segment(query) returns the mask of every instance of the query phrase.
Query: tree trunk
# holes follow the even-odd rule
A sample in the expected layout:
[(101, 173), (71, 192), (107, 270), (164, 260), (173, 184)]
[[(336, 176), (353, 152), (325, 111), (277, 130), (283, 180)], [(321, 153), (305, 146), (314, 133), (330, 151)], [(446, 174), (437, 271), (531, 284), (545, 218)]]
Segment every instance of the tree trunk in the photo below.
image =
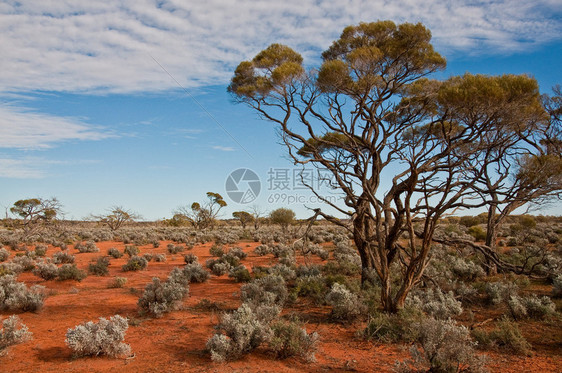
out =
[[(496, 244), (498, 231), (498, 225), (496, 221), (496, 205), (491, 205), (488, 212), (486, 228), (486, 236), (485, 245), (492, 249), (494, 251), (496, 251)], [(486, 274), (489, 276), (497, 274), (497, 265), (487, 256), (485, 257), (486, 265)]]

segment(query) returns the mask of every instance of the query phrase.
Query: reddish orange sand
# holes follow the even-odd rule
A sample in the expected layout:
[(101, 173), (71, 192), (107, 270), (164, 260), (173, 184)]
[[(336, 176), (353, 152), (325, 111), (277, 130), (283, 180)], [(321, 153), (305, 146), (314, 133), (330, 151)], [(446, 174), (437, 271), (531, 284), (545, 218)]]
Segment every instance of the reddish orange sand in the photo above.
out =
[[(328, 322), (329, 309), (314, 307), (306, 300), (300, 300), (294, 305), (287, 307), (284, 313), (295, 313), (308, 322), (307, 330), (319, 332), (320, 340), (316, 363), (307, 363), (295, 358), (276, 360), (264, 350), (257, 350), (238, 361), (221, 364), (213, 363), (204, 351), (206, 341), (213, 335), (213, 327), (218, 321), (220, 312), (196, 307), (203, 298), (217, 303), (222, 310), (234, 309), (240, 305), (238, 291), (240, 286), (226, 276), (213, 277), (206, 283), (190, 285), (189, 297), (185, 299), (183, 309), (169, 313), (158, 319), (140, 318), (136, 307), (138, 296), (154, 275), (164, 279), (174, 267), (183, 265), (183, 253), (173, 255), (167, 254), (167, 261), (163, 263), (150, 262), (147, 270), (136, 272), (122, 272), (121, 267), (126, 261), (126, 257), (111, 260), (109, 277), (88, 276), (83, 282), (69, 281), (44, 281), (30, 273), (20, 274), (19, 279), (28, 285), (39, 284), (46, 286), (49, 294), (42, 309), (37, 313), (22, 313), (18, 315), (34, 335), (31, 341), (11, 347), (5, 356), (0, 357), (0, 372), (235, 372), (391, 372), (395, 361), (407, 358), (408, 354), (400, 345), (383, 345), (365, 341), (354, 335), (363, 324), (343, 325)], [(131, 322), (124, 341), (130, 345), (134, 355), (128, 358), (109, 358), (105, 357), (73, 358), (71, 351), (64, 342), (67, 329), (84, 322), (116, 314), (128, 317)], [(520, 357), (507, 354), (491, 354), (490, 371), (495, 372), (562, 372), (562, 358), (559, 346), (550, 351), (536, 352), (533, 357)], [(86, 269), (91, 260), (105, 254), (111, 246), (123, 251), (125, 244), (118, 242), (97, 243), (102, 252), (81, 254), (71, 248), (79, 268)], [(245, 241), (239, 245), (250, 255), (242, 262), (247, 266), (276, 264), (275, 260), (269, 257), (258, 257), (251, 251), (259, 244)], [(209, 257), (209, 244), (196, 246), (191, 252), (198, 256), (202, 265)], [(126, 277), (128, 281), (124, 288), (113, 289), (107, 288), (115, 276)], [(168, 242), (163, 242), (156, 250), (149, 245), (140, 247), (142, 252), (165, 253)], [(58, 249), (50, 248), (47, 255), (51, 256)], [(11, 312), (1, 312), (3, 318)]]

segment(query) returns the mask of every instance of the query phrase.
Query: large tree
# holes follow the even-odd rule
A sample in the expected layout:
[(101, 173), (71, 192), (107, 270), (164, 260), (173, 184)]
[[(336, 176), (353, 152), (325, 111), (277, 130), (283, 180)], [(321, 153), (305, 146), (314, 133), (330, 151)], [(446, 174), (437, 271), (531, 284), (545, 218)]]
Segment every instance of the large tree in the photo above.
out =
[(126, 224), (134, 221), (140, 218), (140, 216), (132, 211), (126, 209), (121, 206), (112, 206), (106, 214), (98, 215), (94, 215), (93, 219), (97, 220), (101, 223), (106, 225), (113, 231), (117, 230)]
[(18, 226), (22, 228), (27, 235), (37, 229), (55, 221), (62, 214), (62, 204), (55, 198), (46, 199), (38, 198), (30, 198), (16, 201), (10, 209), (10, 212), (19, 218), (16, 222)]
[[(536, 91), (527, 90), (528, 102), (524, 110), (514, 107), (520, 105), (518, 100), (508, 99), (505, 104), (513, 107), (512, 111), (517, 117), (503, 119), (504, 123), (493, 133), (495, 146), (482, 153), (474, 162), (475, 168), (480, 176), (474, 186), (474, 190), (487, 206), (487, 225), (485, 245), (481, 247), (481, 251), (486, 254), (488, 273), (494, 273), (499, 264), (500, 269), (513, 269), (498, 261), (499, 257), (496, 252), (496, 242), (499, 229), (508, 216), (518, 209), (525, 207), (527, 211), (541, 206), (562, 196), (562, 167), (560, 125), (560, 89), (554, 88), (555, 96), (544, 95), (541, 102)], [(524, 91), (514, 92), (523, 95)]]
[(208, 200), (204, 203), (194, 202), (189, 206), (182, 206), (177, 209), (174, 216), (177, 219), (183, 217), (189, 221), (196, 229), (202, 229), (210, 227), (212, 228), (214, 225), (221, 209), (228, 205), (220, 194), (213, 192), (207, 192), (207, 196)]
[(342, 204), (324, 198), (311, 185), (311, 190), (334, 211), (351, 219), (351, 227), (327, 211), (316, 211), (323, 217), (350, 230), (361, 258), (365, 281), (368, 272), (374, 271), (381, 281), (381, 303), (386, 312), (395, 312), (402, 307), (409, 291), (419, 281), (428, 262), (434, 232), (440, 217), (457, 209), (483, 205), (482, 200), (473, 200), (473, 187), (483, 171), (474, 168), (474, 162), (500, 142), (495, 136), (505, 123), (516, 121), (520, 113), (531, 109), (539, 98), (536, 81), (526, 76), (493, 77), (469, 74), (440, 81), (429, 79), (429, 75), (445, 67), (445, 59), (432, 47), (430, 31), (420, 24), (395, 24), (389, 20), (346, 27), (341, 35), (322, 55), (323, 61), (320, 67), (305, 71), (301, 55), (285, 45), (273, 44), (248, 61), (239, 64), (228, 89), (239, 101), (248, 104), (264, 118), (276, 124), (295, 164), (312, 164), (330, 171), (332, 187), (342, 193)]

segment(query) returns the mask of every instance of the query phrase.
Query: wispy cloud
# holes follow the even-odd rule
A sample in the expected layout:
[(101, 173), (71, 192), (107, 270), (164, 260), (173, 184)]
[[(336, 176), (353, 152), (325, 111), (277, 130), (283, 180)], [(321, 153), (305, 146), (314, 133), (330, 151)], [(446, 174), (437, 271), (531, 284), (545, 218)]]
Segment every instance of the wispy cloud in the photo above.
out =
[(231, 75), (233, 67), (240, 61), (249, 57), (272, 42), (281, 42), (292, 46), (309, 57), (318, 55), (317, 51), (327, 47), (346, 25), (381, 19), (390, 19), (400, 22), (424, 22), (432, 31), (439, 51), (457, 50), (473, 52), (477, 50), (489, 53), (508, 53), (561, 38), (562, 31), (562, 2), (551, 0), (524, 1), (520, 0), (475, 1), (471, 0), (399, 0), (391, 2), (384, 0), (349, 0), (345, 1), (289, 0), (281, 2), (246, 0), (210, 0), (203, 2), (128, 0), (100, 2), (79, 2), (32, 0), (21, 2), (7, 0), (0, 4), (0, 44), (2, 48), (0, 87), (4, 92), (38, 90), (100, 92), (128, 92), (155, 91), (176, 88), (176, 84), (154, 63), (153, 56), (185, 87), (225, 83)]
[(36, 150), (50, 148), (55, 144), (60, 142), (72, 140), (99, 140), (115, 136), (114, 134), (88, 125), (77, 119), (54, 116), (42, 113), (34, 112), (24, 108), (5, 105), (0, 105), (0, 148), (7, 148), (27, 150)]
[(39, 179), (45, 177), (45, 172), (38, 168), (36, 163), (29, 159), (20, 159), (0, 158), (0, 178), (30, 179)]
[(75, 165), (79, 164), (83, 165), (96, 164), (101, 162), (98, 160), (82, 160), (78, 159), (74, 160), (51, 160), (40, 157), (13, 157), (8, 158), (4, 155), (0, 155), (0, 178), (23, 179), (41, 179), (48, 176), (50, 167), (60, 165)]
[(213, 149), (227, 152), (231, 152), (236, 150), (236, 149), (232, 147), (222, 146), (216, 145), (218, 146), (212, 146)]

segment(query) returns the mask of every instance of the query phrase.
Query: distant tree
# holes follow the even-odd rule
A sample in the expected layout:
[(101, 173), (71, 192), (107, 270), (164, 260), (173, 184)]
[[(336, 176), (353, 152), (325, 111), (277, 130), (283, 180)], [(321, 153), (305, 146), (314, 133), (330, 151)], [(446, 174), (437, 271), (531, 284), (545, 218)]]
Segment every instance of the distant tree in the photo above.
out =
[(232, 216), (240, 221), (241, 225), (242, 225), (243, 229), (246, 229), (247, 224), (251, 223), (254, 221), (254, 217), (249, 213), (245, 211), (237, 211), (232, 213)]
[(141, 217), (130, 210), (126, 210), (120, 206), (114, 206), (109, 209), (108, 214), (100, 215), (94, 215), (94, 219), (99, 220), (103, 224), (107, 225), (113, 232), (117, 230), (127, 223), (133, 222)]
[(440, 218), (459, 209), (485, 206), (487, 202), (475, 197), (474, 184), (481, 179), (482, 168), (475, 167), (475, 160), (486, 158), (486, 153), (500, 151), (505, 143), (500, 135), (504, 126), (508, 134), (528, 124), (528, 119), (542, 110), (536, 81), (528, 76), (503, 75), (498, 77), (467, 74), (440, 81), (429, 79), (429, 75), (446, 67), (445, 59), (432, 48), (430, 31), (420, 24), (395, 24), (389, 20), (346, 27), (339, 38), (323, 53), (321, 66), (305, 71), (302, 56), (287, 46), (273, 43), (250, 60), (241, 62), (236, 69), (228, 89), (239, 101), (250, 106), (263, 118), (275, 124), (294, 164), (318, 166), (331, 174), (331, 186), (342, 195), (341, 203), (324, 198), (309, 184), (310, 190), (332, 210), (349, 219), (352, 225), (330, 213), (318, 209), (320, 216), (349, 230), (361, 258), (364, 282), (369, 273), (376, 273), (381, 283), (381, 305), (386, 312), (396, 312), (402, 307), (409, 292), (421, 279), (429, 260), (435, 231)]
[(10, 209), (10, 212), (20, 219), (16, 220), (16, 225), (22, 228), (26, 233), (30, 233), (37, 228), (53, 222), (56, 220), (57, 216), (61, 214), (62, 210), (62, 204), (55, 198), (46, 199), (37, 198), (18, 200), (14, 204)]
[(278, 208), (270, 213), (270, 221), (275, 224), (279, 224), (284, 232), (286, 232), (289, 225), (293, 223), (295, 219), (295, 214), (293, 210), (285, 208)]
[(203, 229), (211, 227), (212, 228), (215, 224), (218, 216), (221, 209), (228, 205), (220, 194), (212, 192), (207, 192), (208, 201), (202, 204), (195, 202), (193, 202), (190, 207), (184, 206), (179, 207), (175, 212), (176, 215), (181, 215), (187, 219), (197, 229)]
[(183, 214), (179, 213), (175, 213), (170, 219), (166, 219), (162, 222), (167, 225), (175, 227), (178, 227), (191, 225), (191, 221)]
[(257, 231), (266, 213), (261, 209), (259, 205), (256, 204), (251, 206), (250, 210), (253, 218), (254, 228)]

